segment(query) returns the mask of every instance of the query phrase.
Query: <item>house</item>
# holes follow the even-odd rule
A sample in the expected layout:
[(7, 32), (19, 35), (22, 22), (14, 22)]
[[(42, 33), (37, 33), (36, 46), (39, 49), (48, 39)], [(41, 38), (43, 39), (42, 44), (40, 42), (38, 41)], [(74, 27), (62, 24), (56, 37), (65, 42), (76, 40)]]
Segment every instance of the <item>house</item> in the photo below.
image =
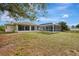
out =
[(61, 31), (61, 26), (58, 24), (48, 23), (44, 23), (46, 24), (40, 24), (40, 26), (41, 30), (46, 31), (50, 31), (57, 32)]
[(52, 31), (50, 32), (55, 31), (57, 31), (55, 32), (60, 31), (61, 31), (61, 26), (57, 24), (50, 23), (40, 24), (41, 25), (30, 23), (31, 22), (27, 22), (23, 23), (16, 23), (6, 24), (5, 27), (5, 32), (15, 32), (13, 31), (18, 32), (33, 31)]
[(79, 28), (70, 28), (70, 31), (79, 31)]

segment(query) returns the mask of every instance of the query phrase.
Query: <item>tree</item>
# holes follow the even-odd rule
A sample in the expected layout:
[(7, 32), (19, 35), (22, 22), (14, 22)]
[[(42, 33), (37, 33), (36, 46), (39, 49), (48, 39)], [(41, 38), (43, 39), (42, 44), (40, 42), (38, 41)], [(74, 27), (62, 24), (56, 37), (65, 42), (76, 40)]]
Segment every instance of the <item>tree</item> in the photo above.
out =
[(5, 30), (4, 26), (0, 26), (0, 31), (4, 31)]
[(77, 23), (76, 28), (79, 28), (79, 24), (78, 25)]
[(37, 14), (37, 10), (41, 10), (44, 11), (46, 7), (46, 4), (42, 4), (38, 3), (40, 4), (35, 3), (37, 4), (33, 3), (4, 3), (0, 4), (0, 12), (8, 11), (9, 12), (9, 16), (15, 18), (16, 19), (21, 17), (26, 18), (30, 18), (28, 19), (33, 20), (37, 19), (37, 15), (35, 14)]
[(58, 23), (61, 27), (61, 31), (65, 31), (69, 30), (68, 25), (67, 26), (66, 22), (62, 22), (64, 21)]
[(72, 24), (71, 28), (75, 28), (74, 24), (73, 26)]

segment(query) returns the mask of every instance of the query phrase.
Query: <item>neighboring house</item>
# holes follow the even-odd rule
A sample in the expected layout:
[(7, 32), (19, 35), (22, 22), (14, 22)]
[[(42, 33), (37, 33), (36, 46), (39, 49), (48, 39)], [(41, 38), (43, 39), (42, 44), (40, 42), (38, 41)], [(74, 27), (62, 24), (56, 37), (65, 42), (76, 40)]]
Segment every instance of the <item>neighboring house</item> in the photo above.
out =
[(70, 28), (71, 31), (79, 31), (79, 28)]
[(69, 27), (70, 31), (79, 31), (79, 28), (76, 28), (75, 26), (71, 26)]
[(39, 25), (27, 22), (25, 23), (16, 23), (6, 24), (5, 28), (5, 32), (15, 32), (13, 31), (18, 32), (33, 31), (61, 31), (61, 26), (57, 24), (50, 23), (42, 24)]

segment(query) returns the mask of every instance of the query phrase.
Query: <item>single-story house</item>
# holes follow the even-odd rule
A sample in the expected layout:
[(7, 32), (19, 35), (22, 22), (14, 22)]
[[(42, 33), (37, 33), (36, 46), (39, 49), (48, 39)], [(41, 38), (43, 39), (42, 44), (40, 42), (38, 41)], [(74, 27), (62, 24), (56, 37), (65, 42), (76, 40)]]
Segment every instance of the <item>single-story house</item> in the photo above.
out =
[(11, 32), (16, 31), (14, 32), (19, 32), (32, 31), (61, 31), (61, 26), (57, 24), (50, 23), (40, 24), (40, 25), (27, 22), (23, 23), (16, 23), (6, 24), (5, 27), (5, 32)]
[(70, 31), (79, 31), (79, 28), (70, 28)]

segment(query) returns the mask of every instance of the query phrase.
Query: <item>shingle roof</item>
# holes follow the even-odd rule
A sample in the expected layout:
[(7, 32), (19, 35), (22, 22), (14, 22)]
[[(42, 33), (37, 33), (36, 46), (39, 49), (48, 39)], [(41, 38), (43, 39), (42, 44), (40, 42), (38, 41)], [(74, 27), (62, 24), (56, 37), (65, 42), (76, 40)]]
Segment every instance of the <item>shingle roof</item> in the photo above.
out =
[(40, 26), (49, 26), (52, 25), (59, 26), (61, 25), (50, 23), (40, 24), (40, 25), (32, 23), (33, 22), (19, 22), (15, 23), (10, 23), (5, 25), (29, 25)]
[(10, 23), (5, 25), (38, 25), (30, 22), (18, 22), (16, 23)]

